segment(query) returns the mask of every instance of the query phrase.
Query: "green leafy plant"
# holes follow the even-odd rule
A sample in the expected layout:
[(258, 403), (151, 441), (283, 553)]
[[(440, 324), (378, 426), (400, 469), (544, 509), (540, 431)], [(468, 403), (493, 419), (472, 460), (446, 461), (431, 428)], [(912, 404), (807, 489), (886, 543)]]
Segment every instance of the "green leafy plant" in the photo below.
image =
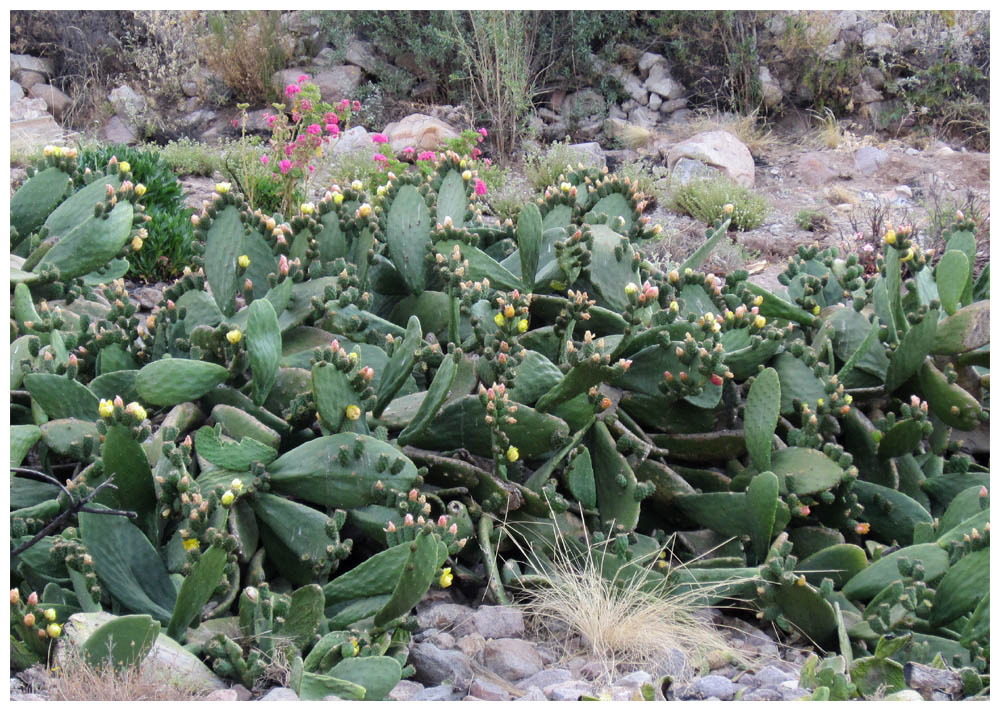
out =
[(189, 138), (182, 137), (156, 149), (165, 163), (178, 175), (210, 176), (222, 167), (220, 157), (217, 151), (203, 143)]
[(806, 231), (817, 231), (828, 230), (830, 226), (830, 220), (821, 212), (807, 209), (803, 209), (796, 214), (796, 224), (802, 229)]
[[(669, 205), (671, 209), (691, 216), (707, 224), (711, 224), (725, 216), (731, 216), (730, 227), (738, 231), (752, 230), (762, 224), (768, 212), (768, 204), (764, 198), (752, 190), (744, 187), (724, 177), (707, 179), (697, 179), (675, 188), (670, 194)], [(732, 205), (731, 213), (725, 212), (726, 205)]]

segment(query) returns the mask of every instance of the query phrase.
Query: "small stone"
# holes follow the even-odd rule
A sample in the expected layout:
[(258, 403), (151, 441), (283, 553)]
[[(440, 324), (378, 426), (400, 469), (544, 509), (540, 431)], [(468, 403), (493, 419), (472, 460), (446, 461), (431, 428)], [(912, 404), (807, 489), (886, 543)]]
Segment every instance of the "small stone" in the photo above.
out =
[(462, 652), (451, 650), (443, 650), (428, 642), (423, 642), (413, 646), (410, 655), (410, 660), (416, 670), (415, 680), (428, 684), (439, 684), (445, 681), (449, 681), (460, 687), (466, 687), (471, 682), (473, 675), (469, 660)]
[(30, 87), (28, 94), (33, 98), (39, 98), (45, 101), (49, 111), (57, 121), (62, 121), (65, 115), (66, 110), (71, 106), (72, 100), (64, 93), (54, 86), (42, 83), (36, 83)]
[(517, 681), (533, 675), (543, 668), (543, 661), (533, 645), (521, 639), (500, 638), (487, 641), (483, 657), (484, 665), (491, 671), (506, 679)]
[(460, 651), (470, 657), (478, 657), (485, 647), (485, 639), (480, 633), (473, 633), (461, 638), (457, 641), (456, 645)]
[(781, 701), (785, 698), (781, 692), (775, 689), (766, 687), (751, 690), (742, 695), (740, 700), (751, 701)]
[(619, 679), (617, 683), (628, 686), (638, 688), (645, 684), (649, 684), (653, 682), (653, 676), (644, 671), (640, 670), (631, 673)]
[(448, 630), (459, 636), (473, 632), (474, 628), (471, 619), (471, 610), (464, 606), (452, 603), (440, 603), (417, 613), (417, 624), (422, 629), (434, 628), (441, 630)]
[(939, 669), (926, 665), (913, 662), (909, 662), (904, 665), (904, 678), (908, 687), (919, 692), (924, 699), (931, 700), (935, 693), (942, 692), (950, 698), (958, 698), (961, 694), (964, 686), (959, 674), (949, 669)]
[(298, 696), (292, 689), (281, 687), (274, 687), (258, 700), (263, 701), (300, 701)]
[(885, 150), (870, 146), (863, 146), (855, 152), (854, 160), (856, 169), (864, 176), (870, 176), (877, 172), (888, 160), (889, 156)]
[(394, 701), (404, 701), (409, 700), (418, 693), (424, 690), (424, 685), (407, 679), (405, 679), (398, 682), (394, 688), (388, 693), (387, 698)]
[(663, 102), (662, 98), (658, 94), (652, 93), (649, 96), (647, 106), (651, 111), (657, 111)]
[(208, 701), (224, 701), (229, 702), (238, 700), (238, 693), (233, 689), (220, 689), (212, 692), (202, 699)]
[(539, 687), (531, 687), (521, 696), (514, 700), (519, 701), (546, 701), (547, 698), (544, 692)]
[(768, 665), (759, 670), (753, 675), (753, 680), (756, 687), (776, 687), (781, 684), (788, 681), (793, 680), (797, 681), (797, 676), (776, 666)]
[(230, 689), (236, 693), (236, 700), (241, 701), (248, 701), (252, 699), (253, 695), (251, 691), (241, 684), (236, 684)]
[(600, 677), (606, 670), (604, 664), (598, 661), (594, 660), (583, 665), (578, 672), (581, 677), (585, 679), (594, 680)]
[(688, 695), (697, 698), (707, 699), (714, 696), (722, 700), (730, 700), (734, 693), (733, 684), (731, 680), (723, 676), (714, 674), (698, 678), (691, 684), (688, 690)]
[(593, 690), (591, 684), (581, 680), (570, 680), (545, 687), (543, 691), (546, 697), (554, 701), (575, 701), (585, 694), (591, 694)]
[(455, 648), (456, 644), (454, 636), (446, 632), (439, 632), (434, 638), (434, 644), (441, 649), (445, 649), (447, 650)]
[(545, 669), (517, 683), (518, 688), (526, 689), (535, 686), (542, 688), (571, 680), (573, 676), (571, 672), (567, 669)]
[(523, 613), (519, 610), (504, 606), (492, 606), (484, 605), (479, 607), (472, 616), (472, 620), (477, 632), (487, 639), (496, 638), (521, 638), (524, 633)]
[(142, 287), (134, 291), (133, 295), (138, 302), (141, 309), (149, 311), (153, 310), (163, 299), (163, 294), (162, 290), (152, 287)]
[(424, 688), (409, 699), (411, 701), (449, 701), (454, 699), (456, 695), (454, 688), (449, 683), (437, 686), (429, 686)]
[(506, 701), (511, 699), (512, 695), (499, 685), (482, 677), (476, 677), (473, 681), (469, 690), (471, 694), (481, 700), (496, 701)]
[(650, 52), (645, 52), (639, 59), (637, 65), (643, 76), (647, 76), (651, 68), (657, 64), (667, 65), (667, 61), (662, 55)]

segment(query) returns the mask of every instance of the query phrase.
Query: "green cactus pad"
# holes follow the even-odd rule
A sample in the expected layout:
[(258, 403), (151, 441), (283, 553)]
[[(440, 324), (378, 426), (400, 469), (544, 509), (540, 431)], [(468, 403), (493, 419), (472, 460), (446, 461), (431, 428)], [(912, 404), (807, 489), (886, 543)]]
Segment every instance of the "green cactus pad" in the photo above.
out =
[(966, 254), (958, 250), (949, 250), (942, 256), (935, 269), (936, 283), (942, 307), (949, 316), (955, 313), (960, 305), (970, 277), (970, 262)]
[(985, 591), (989, 589), (990, 573), (990, 550), (989, 547), (970, 553), (951, 566), (936, 587), (929, 623), (934, 626), (943, 626), (972, 611), (976, 606)]
[(126, 201), (120, 201), (107, 216), (94, 217), (90, 206), (91, 214), (64, 234), (48, 239), (59, 239), (44, 255), (33, 270), (37, 272), (46, 266), (59, 268), (62, 279), (70, 279), (87, 274), (105, 265), (119, 253), (129, 239), (134, 213), (132, 204)]
[(520, 270), (520, 277), (525, 284), (532, 285), (536, 276), (543, 237), (543, 227), (542, 218), (537, 205), (529, 201), (522, 209), (518, 217), (517, 226), (518, 251)]
[(778, 476), (781, 494), (794, 493), (798, 496), (816, 494), (838, 486), (845, 476), (844, 470), (835, 462), (818, 450), (800, 447), (789, 447), (775, 451), (772, 455), (772, 471)]
[(409, 552), (388, 602), (375, 616), (374, 625), (382, 625), (409, 612), (425, 594), (438, 573), (440, 540), (437, 535), (425, 529), (419, 532), (414, 540), (408, 544)]
[(160, 406), (172, 406), (190, 400), (196, 400), (227, 379), (229, 374), (226, 368), (215, 363), (179, 358), (166, 358), (148, 364), (139, 370), (136, 380), (136, 389), (142, 399), (149, 404)]
[(987, 346), (989, 342), (990, 304), (989, 300), (982, 300), (957, 310), (948, 317), (938, 323), (934, 345), (931, 352), (936, 355), (956, 355)]
[(893, 392), (907, 380), (919, 371), (926, 357), (934, 347), (938, 315), (936, 309), (927, 312), (920, 323), (911, 327), (905, 335), (890, 360), (886, 375), (885, 388), (886, 392)]
[(607, 524), (613, 521), (617, 527), (626, 531), (632, 530), (638, 522), (640, 503), (637, 493), (638, 483), (632, 469), (624, 457), (617, 451), (614, 439), (603, 422), (597, 421), (590, 431), (590, 449), (592, 456), (598, 506), (600, 511), (602, 524)]
[(46, 445), (58, 454), (68, 457), (74, 448), (81, 446), (85, 437), (90, 437), (96, 440), (98, 436), (96, 425), (93, 421), (70, 418), (50, 420), (39, 426), (42, 440)]
[(772, 366), (778, 374), (781, 386), (780, 392), (781, 398), (780, 414), (787, 416), (794, 413), (793, 400), (797, 399), (806, 404), (815, 412), (818, 399), (827, 397), (822, 383), (804, 362), (786, 351), (778, 355), (773, 362)]
[(946, 376), (928, 359), (923, 362), (919, 372), (920, 386), (932, 412), (946, 424), (959, 430), (971, 431), (979, 424), (982, 407), (976, 399), (959, 385), (949, 383)]
[(22, 238), (35, 231), (62, 201), (72, 183), (71, 177), (67, 173), (56, 167), (50, 167), (38, 172), (22, 184), (10, 199), (10, 224)]
[(406, 445), (427, 428), (437, 414), (444, 403), (455, 380), (459, 368), (455, 358), (450, 356), (445, 358), (435, 375), (427, 391), (420, 400), (418, 408), (400, 434), (397, 441), (402, 445)]
[(97, 420), (99, 400), (86, 386), (75, 380), (62, 376), (44, 373), (33, 373), (23, 376), (23, 383), (33, 399), (51, 419), (75, 418), (85, 420)]
[(223, 575), (227, 557), (226, 551), (216, 544), (203, 553), (178, 590), (176, 603), (166, 631), (167, 635), (181, 642), (184, 642), (184, 633), (189, 626), (198, 619), (204, 606), (212, 596)]
[(143, 448), (131, 435), (128, 429), (119, 424), (108, 428), (101, 447), (101, 456), (106, 474), (114, 477), (114, 483), (118, 488), (114, 493), (114, 497), (122, 509), (136, 512), (139, 516), (138, 523), (148, 532), (155, 530), (155, 518), (156, 496), (154, 489), (152, 472)]
[(840, 543), (816, 552), (800, 561), (795, 569), (795, 573), (803, 573), (810, 584), (819, 585), (823, 578), (829, 578), (833, 581), (835, 588), (839, 589), (849, 580), (868, 566), (868, 560), (863, 549), (853, 544)]
[(364, 699), (368, 701), (382, 701), (401, 679), (402, 673), (402, 668), (397, 660), (391, 657), (381, 656), (357, 657), (344, 659), (329, 670), (327, 675), (352, 682), (364, 688), (365, 692)]
[(195, 434), (195, 445), (197, 454), (215, 466), (235, 472), (247, 471), (255, 461), (267, 465), (277, 457), (277, 450), (251, 437), (244, 437), (240, 443), (220, 440), (211, 427), (203, 427)]
[(402, 185), (398, 189), (386, 214), (386, 232), (385, 236), (391, 258), (411, 293), (418, 294), (426, 287), (426, 273), (424, 261), (427, 246), (430, 242), (430, 215), (423, 197), (414, 185)]
[[(297, 497), (313, 503), (345, 508), (367, 505), (376, 501), (375, 485), (379, 480), (386, 486), (405, 491), (412, 487), (417, 476), (416, 466), (391, 445), (369, 436), (350, 433), (342, 433), (314, 439), (299, 446), (278, 458), (268, 466), (273, 491)], [(402, 468), (395, 474), (387, 468), (380, 472), (375, 466), (381, 456), (390, 464), (402, 460)], [(348, 461), (341, 465), (341, 456)]]
[(257, 299), (249, 306), (246, 338), (252, 376), (251, 385), (253, 402), (261, 406), (266, 400), (277, 374), (282, 351), (282, 339), (276, 312), (270, 302), (265, 299)]
[(160, 632), (160, 622), (154, 620), (148, 615), (126, 615), (111, 620), (103, 624), (88, 636), (81, 649), (84, 658), (91, 667), (99, 668), (109, 662), (115, 670), (137, 667), (149, 654)]
[(924, 581), (929, 584), (935, 582), (945, 573), (949, 566), (947, 551), (936, 543), (927, 543), (905, 547), (882, 557), (857, 574), (845, 583), (842, 592), (849, 600), (870, 600), (887, 586), (902, 577), (897, 566), (898, 561), (903, 558), (922, 564), (924, 568)]
[(781, 387), (778, 374), (773, 368), (767, 368), (755, 378), (747, 396), (744, 414), (744, 426), (747, 450), (756, 469), (763, 471), (770, 468), (773, 439), (779, 415), (779, 407), (781, 400)]

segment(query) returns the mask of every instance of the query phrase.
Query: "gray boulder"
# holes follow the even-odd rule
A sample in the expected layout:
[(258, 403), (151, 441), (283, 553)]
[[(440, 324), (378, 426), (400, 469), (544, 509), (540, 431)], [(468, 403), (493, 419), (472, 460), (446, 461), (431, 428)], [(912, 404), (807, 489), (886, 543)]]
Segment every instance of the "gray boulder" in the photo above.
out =
[(648, 76), (643, 84), (644, 88), (659, 95), (666, 100), (678, 99), (684, 94), (684, 87), (670, 76), (666, 64), (658, 64), (653, 65), (650, 69)]
[(667, 61), (662, 55), (650, 52), (645, 52), (640, 58), (638, 62), (638, 68), (643, 77), (647, 77), (653, 65), (661, 64), (667, 67)]
[(607, 107), (604, 97), (592, 89), (584, 89), (567, 95), (559, 110), (564, 117), (590, 118), (594, 116), (603, 117), (606, 113)]
[(109, 92), (108, 99), (115, 111), (116, 115), (120, 117), (133, 129), (137, 128), (143, 121), (147, 108), (147, 102), (144, 96), (127, 85), (121, 85)]
[(517, 681), (538, 673), (544, 667), (544, 662), (535, 649), (533, 645), (523, 640), (502, 638), (502, 639), (487, 640), (483, 656), (484, 664), (489, 670), (510, 681)]
[(473, 678), (473, 673), (469, 660), (461, 651), (443, 650), (428, 642), (423, 642), (413, 646), (410, 655), (410, 660), (415, 669), (415, 680), (428, 685), (437, 685), (447, 681), (461, 688), (467, 688)]
[(732, 134), (726, 131), (709, 131), (696, 134), (670, 148), (666, 158), (668, 168), (672, 169), (681, 158), (689, 158), (719, 169), (735, 182), (750, 189), (755, 184), (755, 170), (753, 158), (748, 148)]
[[(524, 634), (524, 626), (523, 613), (519, 610), (511, 607), (503, 606), (481, 605), (472, 616), (472, 620), (477, 632), (487, 639), (494, 638), (518, 638)], [(595, 144), (577, 144), (571, 148), (595, 146), (600, 150), (599, 145)]]
[(881, 23), (862, 33), (862, 43), (866, 50), (880, 51), (884, 52), (891, 47), (898, 32), (897, 28), (890, 24), (886, 23)]

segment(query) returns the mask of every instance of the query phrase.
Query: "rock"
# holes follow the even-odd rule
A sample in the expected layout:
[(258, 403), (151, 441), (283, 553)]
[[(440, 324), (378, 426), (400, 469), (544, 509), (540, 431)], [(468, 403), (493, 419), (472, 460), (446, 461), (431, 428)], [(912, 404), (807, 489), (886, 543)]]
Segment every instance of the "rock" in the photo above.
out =
[(236, 693), (236, 700), (241, 701), (247, 701), (251, 700), (253, 696), (251, 692), (245, 687), (241, 684), (236, 684), (230, 689)]
[(371, 139), (371, 134), (362, 126), (354, 126), (345, 132), (341, 133), (336, 140), (331, 143), (329, 148), (325, 149), (324, 153), (335, 156), (362, 150), (369, 150), (374, 154), (376, 148)]
[(406, 679), (398, 682), (388, 694), (386, 699), (394, 701), (405, 701), (409, 700), (425, 688), (422, 684)]
[(470, 657), (477, 657), (485, 647), (485, 639), (480, 633), (472, 633), (461, 638), (457, 641), (456, 645), (460, 651)]
[(606, 669), (604, 664), (596, 660), (591, 660), (580, 667), (578, 671), (579, 674), (582, 678), (590, 680), (595, 680), (605, 673)]
[(124, 119), (133, 130), (141, 125), (147, 106), (146, 98), (127, 85), (120, 85), (109, 93), (108, 99), (115, 111), (116, 115)]
[(852, 95), (852, 100), (857, 104), (866, 104), (881, 101), (885, 98), (882, 93), (873, 88), (868, 81), (863, 81), (853, 88)]
[(496, 701), (506, 701), (511, 699), (512, 695), (499, 685), (487, 679), (480, 677), (476, 677), (473, 681), (469, 690), (471, 694), (481, 700)]
[(110, 143), (134, 144), (137, 139), (135, 131), (120, 116), (116, 115), (110, 118), (104, 125), (101, 130), (101, 135), (102, 139)]
[[(574, 167), (579, 163), (587, 167), (594, 167), (602, 169), (606, 166), (606, 159), (599, 143), (593, 142), (583, 143), (570, 144), (567, 148), (572, 154), (572, 159)], [(521, 627), (523, 634), (523, 617)], [(521, 636), (519, 635), (503, 635), (506, 636)]]
[(879, 90), (883, 88), (885, 84), (885, 76), (881, 70), (874, 66), (867, 66), (862, 69), (862, 76), (867, 83), (875, 90)]
[(424, 114), (416, 113), (405, 117), (402, 120), (388, 124), (382, 132), (389, 138), (388, 146), (394, 153), (398, 153), (407, 147), (413, 147), (416, 151), (435, 150), (439, 148), (445, 140), (459, 137), (459, 131), (443, 121)]
[(517, 681), (533, 675), (543, 668), (544, 663), (532, 644), (520, 639), (501, 638), (487, 641), (483, 655), (483, 663), (491, 671), (508, 680)]
[(212, 122), (217, 117), (217, 113), (210, 109), (200, 109), (191, 112), (180, 118), (178, 123), (183, 128), (190, 131), (196, 131), (202, 127)]
[(10, 110), (10, 120), (13, 122), (30, 120), (42, 118), (51, 118), (46, 104), (44, 99), (22, 98), (12, 102)]
[(418, 610), (417, 617), (418, 626), (422, 629), (449, 629), (457, 635), (469, 634), (475, 630), (472, 621), (472, 613), (468, 607), (452, 603), (438, 603), (424, 610)]
[(216, 690), (204, 697), (203, 701), (219, 701), (230, 702), (239, 700), (238, 698), (238, 694), (235, 690), (226, 688), (228, 689), (222, 689)]
[(734, 692), (733, 684), (731, 680), (723, 676), (714, 674), (698, 678), (688, 687), (687, 696), (697, 698), (706, 699), (710, 697), (716, 697), (722, 700), (728, 700), (732, 699)]
[(33, 85), (46, 83), (48, 79), (44, 74), (37, 72), (25, 70), (17, 74), (18, 82), (28, 91)]
[(838, 35), (846, 31), (857, 31), (859, 20), (857, 12), (850, 10), (845, 10), (836, 14), (831, 20), (827, 28)]
[(24, 88), (17, 82), (11, 78), (10, 83), (10, 100), (11, 104), (24, 98), (25, 94)]
[(952, 698), (959, 698), (963, 690), (963, 683), (959, 674), (949, 669), (938, 669), (926, 665), (908, 661), (904, 666), (904, 680), (909, 688), (918, 691), (925, 700), (932, 700), (935, 692), (942, 692)]
[(630, 149), (617, 149), (604, 151), (604, 155), (610, 172), (615, 172), (618, 168), (624, 164), (633, 162), (639, 160), (640, 155), (637, 151)]
[(590, 683), (580, 680), (569, 680), (569, 681), (557, 683), (544, 688), (543, 690), (547, 698), (554, 701), (578, 701), (583, 694), (592, 694), (593, 689)]
[(754, 684), (758, 687), (776, 687), (785, 682), (791, 680), (797, 680), (797, 676), (776, 666), (768, 665), (757, 671), (754, 675)]
[(410, 655), (410, 661), (415, 669), (414, 679), (428, 685), (434, 685), (449, 681), (460, 687), (465, 688), (471, 682), (473, 675), (469, 660), (461, 651), (443, 650), (428, 642), (423, 642), (413, 646)]
[(25, 688), (31, 692), (43, 692), (47, 690), (51, 678), (47, 669), (41, 664), (36, 664), (18, 673), (18, 677), (23, 684)]
[(855, 167), (859, 173), (867, 177), (876, 173), (884, 164), (888, 162), (889, 155), (885, 150), (870, 146), (863, 146), (856, 151), (854, 157)]
[(901, 53), (907, 53), (921, 46), (921, 40), (916, 27), (908, 27), (901, 29), (895, 39), (896, 50)]
[(811, 694), (812, 693), (800, 687), (798, 680), (790, 680), (781, 683), (776, 689), (783, 695), (784, 700), (795, 700)]
[(348, 63), (359, 67), (370, 74), (378, 74), (378, 69), (382, 63), (377, 57), (375, 53), (375, 48), (372, 43), (353, 38), (348, 44), (344, 54), (344, 60)]
[(642, 82), (632, 74), (628, 74), (623, 77), (622, 82), (623, 87), (629, 96), (640, 105), (646, 105), (649, 99), (649, 94), (648, 90), (644, 88)]
[[(839, 40), (821, 48), (819, 52), (820, 58), (826, 61), (838, 61), (842, 59), (847, 49), (847, 43), (843, 40)], [(800, 96), (804, 96), (806, 92), (800, 92)]]
[(539, 687), (531, 687), (521, 696), (514, 700), (517, 701), (544, 701), (548, 700), (544, 692)]
[(410, 698), (409, 701), (448, 701), (453, 700), (456, 696), (455, 690), (451, 684), (444, 684), (437, 686), (429, 686), (419, 691)]
[(604, 122), (602, 119), (595, 119), (595, 120), (579, 125), (576, 130), (576, 134), (578, 138), (593, 140), (597, 138), (601, 132)]
[[(472, 616), (472, 621), (477, 631), (486, 639), (504, 637), (509, 638), (522, 637), (524, 633), (524, 626), (523, 613), (519, 610), (511, 607), (503, 606), (481, 605)], [(601, 158), (599, 144), (575, 144), (571, 149), (578, 150), (591, 146), (595, 146)]]
[(758, 77), (761, 84), (761, 88), (763, 101), (766, 108), (773, 108), (781, 104), (784, 97), (784, 93), (781, 88), (779, 83), (773, 78), (768, 68), (763, 64), (759, 66)]
[(919, 692), (911, 689), (906, 689), (889, 694), (884, 697), (884, 701), (922, 701), (923, 699)]
[(346, 98), (351, 98), (361, 82), (362, 74), (360, 68), (349, 65), (334, 65), (315, 74), (308, 80), (318, 87), (324, 100), (332, 104)]
[[(183, 678), (193, 686), (208, 690), (214, 690), (228, 688), (224, 681), (217, 676), (196, 656), (187, 650), (174, 640), (161, 631), (144, 663), (151, 668), (169, 675)], [(56, 659), (58, 664), (66, 664), (65, 657), (68, 647), (81, 645), (97, 628), (117, 617), (110, 613), (101, 611), (90, 613), (74, 613), (63, 627), (64, 642), (56, 647)]]
[(34, 72), (49, 77), (54, 76), (54, 63), (52, 59), (34, 57), (29, 55), (17, 54), (10, 54), (10, 73), (15, 79), (19, 73), (27, 71)]
[(655, 64), (651, 68), (648, 76), (643, 84), (644, 88), (659, 95), (664, 99), (671, 100), (680, 98), (684, 92), (684, 87), (678, 82), (669, 76), (666, 64)]
[(684, 109), (687, 106), (688, 100), (687, 98), (672, 99), (674, 100), (664, 101), (659, 108), (659, 114), (666, 115), (672, 114)]
[(862, 43), (866, 50), (885, 51), (891, 47), (894, 39), (898, 33), (897, 28), (890, 24), (886, 23), (880, 23), (877, 26), (866, 31), (862, 35)]
[(754, 162), (749, 150), (738, 138), (726, 131), (710, 131), (696, 134), (672, 147), (667, 154), (667, 166), (672, 169), (676, 162), (682, 158), (690, 158), (720, 169), (731, 179), (742, 186), (750, 188), (754, 186), (755, 179)]
[(668, 67), (667, 61), (662, 55), (650, 52), (646, 52), (638, 59), (638, 67), (643, 77), (648, 76), (650, 70), (654, 65), (661, 64)]
[(836, 172), (828, 165), (828, 158), (823, 152), (810, 152), (801, 154), (795, 164), (794, 171), (800, 180), (806, 184), (814, 187), (829, 183), (837, 177)]
[(260, 698), (259, 701), (274, 701), (278, 702), (299, 701), (299, 697), (292, 689), (283, 687), (274, 687), (268, 691), (265, 695)]
[(142, 287), (135, 290), (132, 294), (138, 301), (141, 309), (149, 311), (153, 310), (160, 302), (163, 298), (163, 294), (162, 290), (152, 287)]
[(658, 111), (663, 102), (662, 98), (658, 94), (650, 93), (647, 105), (650, 110), (654, 111)]
[(518, 688), (527, 689), (533, 686), (541, 688), (568, 681), (572, 679), (572, 673), (567, 669), (544, 669), (517, 683)]
[(752, 701), (780, 701), (784, 700), (784, 695), (778, 690), (771, 688), (760, 688), (748, 691), (741, 696), (739, 700)]
[(681, 158), (675, 163), (670, 175), (674, 181), (681, 185), (686, 185), (694, 180), (709, 179), (720, 176), (720, 172), (716, 169), (706, 165), (700, 161), (687, 158)]
[(647, 672), (640, 670), (639, 671), (633, 672), (619, 679), (617, 683), (621, 685), (638, 688), (645, 684), (649, 684), (653, 683), (653, 677)]
[(446, 632), (438, 632), (431, 641), (437, 646), (442, 649), (453, 649), (456, 645), (454, 636)]
[(657, 112), (645, 106), (638, 106), (629, 112), (629, 122), (644, 128), (653, 128), (659, 120), (660, 116)]
[(593, 89), (583, 89), (568, 95), (562, 104), (560, 113), (564, 117), (588, 118), (595, 117), (603, 118), (607, 111), (607, 105), (604, 97)]

